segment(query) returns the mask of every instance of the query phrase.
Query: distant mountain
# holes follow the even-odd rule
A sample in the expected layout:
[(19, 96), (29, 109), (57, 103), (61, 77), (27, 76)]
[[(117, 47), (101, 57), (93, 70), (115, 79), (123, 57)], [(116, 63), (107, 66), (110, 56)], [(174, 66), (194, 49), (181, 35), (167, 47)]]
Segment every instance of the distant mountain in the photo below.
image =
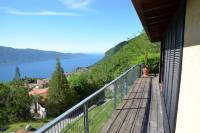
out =
[(31, 49), (17, 49), (9, 47), (0, 46), (0, 64), (7, 64), (20, 63), (24, 63), (40, 61), (45, 61), (54, 59), (58, 57), (61, 59), (68, 59), (82, 56), (86, 56), (85, 54), (79, 53), (74, 54), (70, 53), (63, 53), (52, 51), (47, 51)]
[(118, 44), (114, 47), (109, 50), (105, 53), (106, 56), (110, 56), (115, 54), (116, 53), (122, 48), (124, 47), (122, 46), (125, 46), (128, 42), (129, 41), (124, 41)]

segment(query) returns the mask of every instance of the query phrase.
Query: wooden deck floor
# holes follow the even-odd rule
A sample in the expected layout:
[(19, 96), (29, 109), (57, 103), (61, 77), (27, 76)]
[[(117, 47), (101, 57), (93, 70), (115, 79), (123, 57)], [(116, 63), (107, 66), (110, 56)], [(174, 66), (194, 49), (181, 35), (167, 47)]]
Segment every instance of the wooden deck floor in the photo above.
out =
[(148, 78), (139, 78), (139, 79), (135, 81), (134, 86), (130, 90), (128, 94), (120, 105), (112, 115), (112, 116), (109, 120), (104, 126), (102, 130), (102, 133), (164, 133), (163, 126), (162, 112), (162, 108), (160, 98), (160, 94), (157, 81), (157, 78), (150, 77)]

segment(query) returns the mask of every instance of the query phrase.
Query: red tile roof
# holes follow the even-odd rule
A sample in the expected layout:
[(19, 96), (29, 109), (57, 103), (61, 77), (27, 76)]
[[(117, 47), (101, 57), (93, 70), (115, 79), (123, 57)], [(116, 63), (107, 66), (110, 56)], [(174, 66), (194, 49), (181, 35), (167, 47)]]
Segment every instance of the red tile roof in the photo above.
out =
[(48, 89), (38, 89), (34, 88), (33, 90), (29, 92), (29, 95), (47, 95), (48, 93)]

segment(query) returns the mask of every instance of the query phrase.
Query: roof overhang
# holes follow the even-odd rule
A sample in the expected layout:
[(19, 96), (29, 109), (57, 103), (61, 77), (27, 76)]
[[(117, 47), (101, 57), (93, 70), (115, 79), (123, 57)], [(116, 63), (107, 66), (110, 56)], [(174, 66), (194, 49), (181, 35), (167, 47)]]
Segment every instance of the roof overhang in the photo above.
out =
[(132, 0), (133, 5), (134, 5), (137, 12), (144, 28), (147, 34), (152, 42), (156, 42), (161, 40), (169, 24), (174, 17), (178, 10), (182, 2), (181, 1), (183, 0)]

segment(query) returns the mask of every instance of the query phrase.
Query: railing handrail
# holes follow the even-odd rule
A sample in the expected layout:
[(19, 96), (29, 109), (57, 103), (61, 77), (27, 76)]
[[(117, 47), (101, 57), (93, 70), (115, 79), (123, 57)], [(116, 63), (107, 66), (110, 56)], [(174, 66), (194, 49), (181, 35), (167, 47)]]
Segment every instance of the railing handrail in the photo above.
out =
[(78, 108), (85, 104), (90, 100), (96, 96), (97, 95), (104, 91), (105, 89), (111, 85), (124, 76), (128, 73), (133, 69), (136, 67), (141, 65), (142, 64), (138, 64), (133, 66), (132, 67), (116, 78), (109, 83), (104, 86), (100, 89), (95, 92), (83, 100), (78, 103), (74, 106), (59, 116), (53, 120), (46, 124), (35, 132), (36, 133), (40, 133), (44, 132), (49, 129), (55, 125), (60, 121), (62, 120), (68, 115)]

